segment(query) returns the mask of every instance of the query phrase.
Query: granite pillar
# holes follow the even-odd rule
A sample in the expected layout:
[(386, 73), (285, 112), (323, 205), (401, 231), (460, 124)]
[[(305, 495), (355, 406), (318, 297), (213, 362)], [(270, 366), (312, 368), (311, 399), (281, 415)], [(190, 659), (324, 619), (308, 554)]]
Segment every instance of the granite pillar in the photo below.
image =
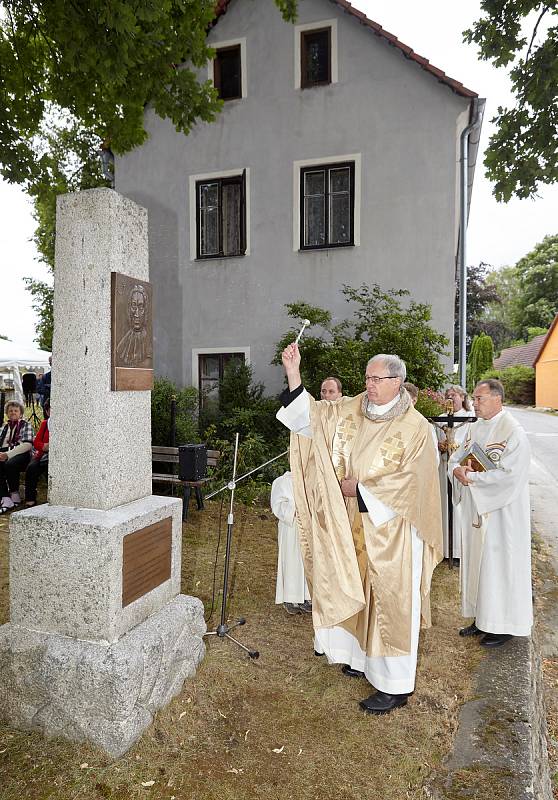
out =
[(6, 698), (0, 716), (15, 726), (96, 744), (115, 757), (125, 752), (152, 721), (153, 714), (175, 695), (203, 658), (205, 625), (201, 601), (179, 594), (181, 569), (181, 500), (151, 495), (150, 391), (111, 391), (111, 271), (148, 281), (147, 211), (109, 189), (97, 189), (59, 197), (57, 211), (51, 436), (48, 504), (12, 514), (10, 524), (10, 623), (0, 627), (0, 682)]

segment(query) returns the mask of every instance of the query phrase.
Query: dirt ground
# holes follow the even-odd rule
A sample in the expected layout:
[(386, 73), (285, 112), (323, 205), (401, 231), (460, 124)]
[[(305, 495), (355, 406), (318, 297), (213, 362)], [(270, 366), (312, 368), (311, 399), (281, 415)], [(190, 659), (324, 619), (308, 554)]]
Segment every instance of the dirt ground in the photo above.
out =
[[(126, 756), (115, 761), (91, 747), (0, 727), (0, 797), (4, 800), (93, 800), (99, 798), (146, 798), (174, 800), (250, 799), (283, 800), (321, 800), (334, 796), (340, 800), (403, 800), (429, 797), (428, 782), (443, 769), (443, 759), (450, 749), (460, 705), (472, 695), (471, 673), (482, 654), (455, 634), (462, 621), (458, 612), (458, 572), (442, 564), (435, 571), (433, 589), (433, 627), (421, 635), (416, 690), (407, 707), (384, 717), (368, 717), (359, 710), (357, 702), (371, 692), (365, 679), (351, 679), (314, 654), (310, 615), (290, 616), (274, 604), (277, 528), (269, 509), (242, 507), (236, 509), (230, 580), (229, 619), (245, 616), (248, 624), (238, 629), (238, 638), (262, 654), (253, 662), (234, 644), (211, 636), (207, 641), (207, 653), (197, 673)], [(218, 623), (227, 509), (212, 501), (204, 512), (192, 511), (183, 531), (183, 592), (201, 597), (210, 612), (215, 564), (215, 609), (207, 628), (214, 629)], [(0, 624), (8, 622), (8, 518), (0, 518)], [(217, 560), (216, 550), (221, 516), (221, 542)]]

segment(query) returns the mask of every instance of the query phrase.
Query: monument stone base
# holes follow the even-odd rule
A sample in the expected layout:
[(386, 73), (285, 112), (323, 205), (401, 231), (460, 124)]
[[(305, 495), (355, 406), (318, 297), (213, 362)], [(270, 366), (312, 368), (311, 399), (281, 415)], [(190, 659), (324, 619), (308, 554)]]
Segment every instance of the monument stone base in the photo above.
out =
[(12, 514), (10, 521), (10, 623), (32, 630), (59, 634), (73, 638), (112, 643), (157, 611), (180, 592), (182, 527), (180, 499), (151, 495), (107, 510), (80, 508), (46, 504)]
[(0, 715), (6, 723), (20, 729), (38, 731), (48, 736), (60, 736), (75, 741), (88, 741), (115, 757), (123, 755), (151, 723), (155, 712), (165, 706), (181, 689), (185, 679), (194, 675), (206, 651), (202, 636), (206, 629), (201, 601), (189, 596), (179, 595), (112, 644), (80, 640), (57, 634), (35, 631), (9, 623), (0, 627)]

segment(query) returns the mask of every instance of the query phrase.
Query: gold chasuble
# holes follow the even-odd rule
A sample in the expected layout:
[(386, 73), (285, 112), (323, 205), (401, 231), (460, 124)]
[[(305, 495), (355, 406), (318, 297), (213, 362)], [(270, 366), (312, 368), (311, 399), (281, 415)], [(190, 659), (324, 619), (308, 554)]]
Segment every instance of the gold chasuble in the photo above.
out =
[[(423, 542), (421, 589), (421, 622), (423, 627), (430, 627), (430, 587), (433, 570), (442, 557), (442, 529), (438, 470), (429, 424), (413, 407), (406, 391), (402, 389), (397, 403), (382, 416), (368, 412), (366, 394), (331, 402), (317, 402), (309, 396), (312, 439), (293, 434), (291, 438), (291, 467), (305, 573), (312, 596), (314, 628), (343, 627), (358, 640), (360, 647), (369, 657), (406, 655), (411, 650), (412, 574), (412, 527)], [(398, 515), (376, 527), (367, 513), (359, 512), (357, 498), (343, 498), (339, 482), (343, 477), (352, 477)]]

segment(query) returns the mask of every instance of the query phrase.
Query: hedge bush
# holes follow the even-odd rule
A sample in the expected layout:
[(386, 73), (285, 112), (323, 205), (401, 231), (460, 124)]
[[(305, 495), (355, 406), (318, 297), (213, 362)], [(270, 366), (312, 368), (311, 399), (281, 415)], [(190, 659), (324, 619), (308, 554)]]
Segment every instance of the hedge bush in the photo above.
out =
[(152, 445), (159, 446), (171, 446), (171, 402), (173, 395), (176, 396), (176, 445), (199, 442), (197, 406), (198, 406), (198, 394), (196, 388), (190, 387), (178, 388), (169, 378), (157, 378), (154, 382), (154, 386), (151, 396), (151, 421)]
[(505, 398), (508, 403), (513, 403), (521, 405), (534, 405), (535, 401), (535, 371), (533, 368), (521, 365), (516, 365), (505, 368), (501, 370), (489, 370), (483, 373), (481, 379), (495, 378), (501, 381), (504, 387), (505, 394)]

